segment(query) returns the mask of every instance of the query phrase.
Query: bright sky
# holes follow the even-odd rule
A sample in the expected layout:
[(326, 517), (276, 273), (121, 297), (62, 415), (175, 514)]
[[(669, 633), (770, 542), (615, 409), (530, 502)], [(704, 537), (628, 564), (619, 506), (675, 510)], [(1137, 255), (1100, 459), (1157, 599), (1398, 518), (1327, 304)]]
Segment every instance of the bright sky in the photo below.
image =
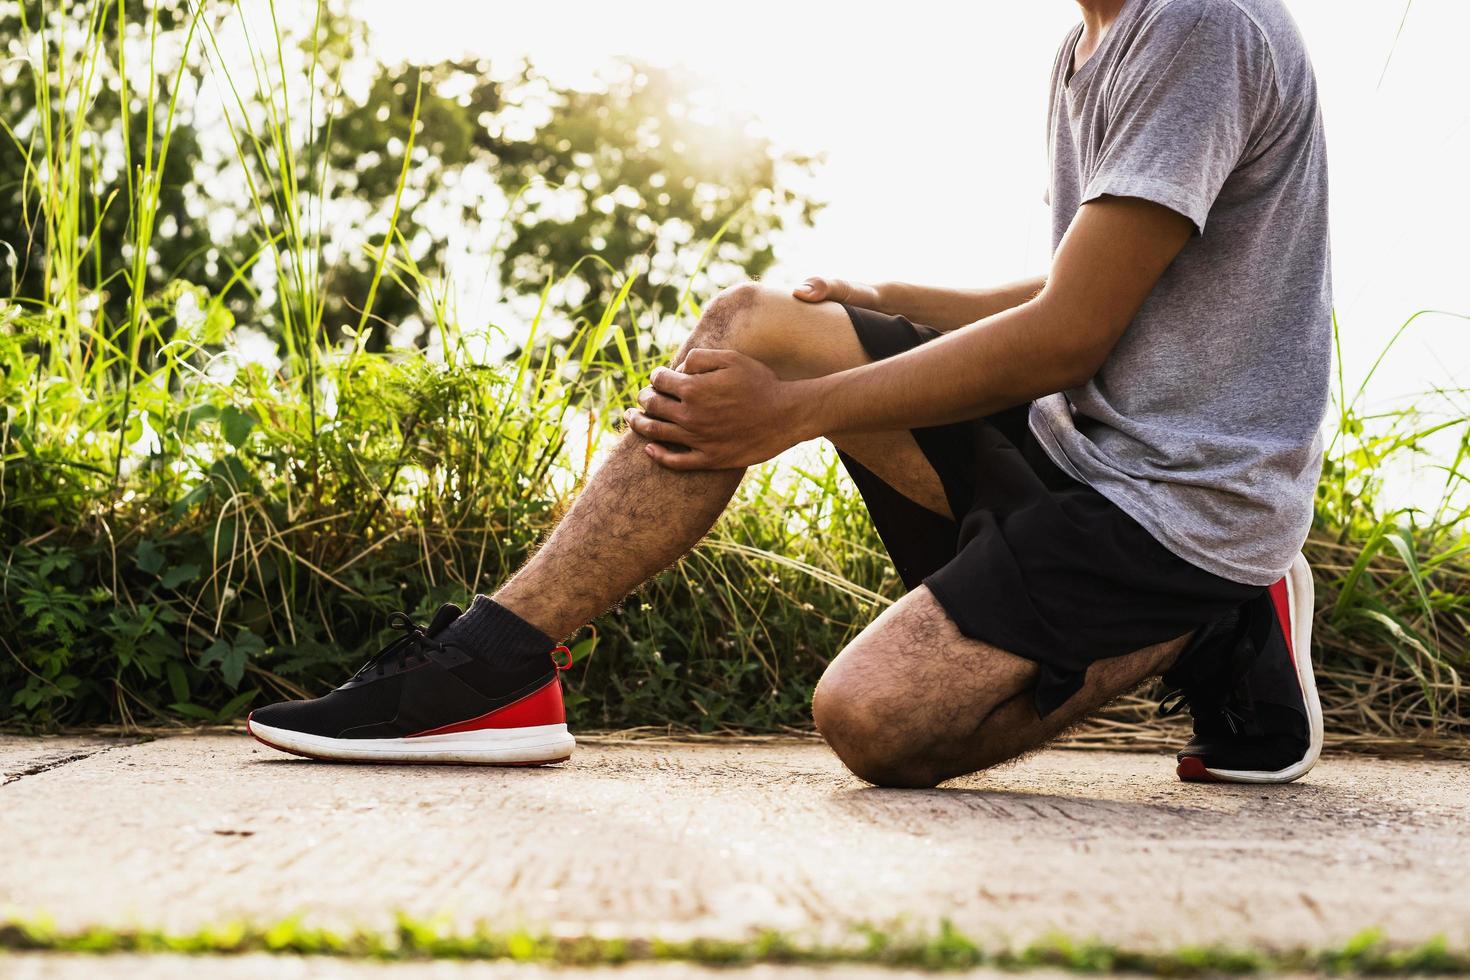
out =
[[(768, 281), (797, 281), (810, 273), (976, 286), (1043, 271), (1049, 251), (1043, 204), (1045, 85), (1056, 45), (1079, 16), (1073, 0), (981, 0), (963, 4), (924, 0), (894, 3), (749, 0), (728, 6), (652, 0), (628, 6), (568, 0), (555, 4), (493, 4), (463, 0), (365, 0), (365, 13), (383, 57), (425, 59), (467, 54), (495, 59), (527, 57), (560, 82), (577, 84), (617, 54), (662, 64), (682, 63), (716, 80), (731, 104), (757, 115), (780, 145), (828, 155), (814, 191), (830, 203), (813, 228), (787, 235)], [(1465, 100), (1462, 47), (1470, 33), (1470, 4), (1462, 0), (1414, 0), (1395, 48), (1406, 0), (1287, 0), (1305, 35), (1317, 68), (1328, 131), (1336, 298), (1349, 386), (1360, 377), (1395, 328), (1417, 310), (1429, 307), (1470, 314), (1470, 254), (1466, 178), (1470, 173), (1470, 101)], [(1470, 322), (1426, 317), (1390, 359), (1372, 390), (1376, 401), (1438, 385), (1470, 384)]]

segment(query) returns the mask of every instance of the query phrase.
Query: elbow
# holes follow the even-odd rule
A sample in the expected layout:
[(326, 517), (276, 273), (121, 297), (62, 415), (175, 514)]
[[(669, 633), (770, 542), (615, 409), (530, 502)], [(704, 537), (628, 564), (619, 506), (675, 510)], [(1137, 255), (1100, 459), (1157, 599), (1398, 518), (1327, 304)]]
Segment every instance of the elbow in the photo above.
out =
[(1107, 352), (1089, 348), (1080, 350), (1067, 351), (1058, 360), (1058, 385), (1056, 390), (1065, 390), (1082, 387), (1094, 377), (1106, 359)]
[(1050, 291), (1050, 285), (1033, 301), (1046, 328), (1042, 335), (1046, 341), (1047, 358), (1053, 370), (1048, 373), (1047, 381), (1054, 385), (1053, 391), (1082, 387), (1097, 374), (1126, 328), (1127, 322), (1116, 323), (1112, 317), (1099, 316), (1092, 308), (1081, 308)]

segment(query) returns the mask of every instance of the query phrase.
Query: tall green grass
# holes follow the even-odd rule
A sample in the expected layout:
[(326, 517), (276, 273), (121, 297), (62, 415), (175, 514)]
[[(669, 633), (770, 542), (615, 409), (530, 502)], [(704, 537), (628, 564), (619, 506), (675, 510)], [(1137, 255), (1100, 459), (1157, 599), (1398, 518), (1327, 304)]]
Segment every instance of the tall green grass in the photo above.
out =
[[(181, 71), (203, 76), (218, 93), (253, 215), (256, 252), (238, 267), (225, 290), (248, 290), (257, 263), (273, 273), (280, 368), (242, 361), (232, 352), (226, 298), (182, 280), (150, 292), (146, 268), (175, 104), (155, 105), (159, 64), (127, 65), (99, 19), (124, 17), (120, 1), (93, 5), (85, 45), (33, 23), (38, 118), (24, 136), (7, 120), (4, 152), (20, 153), (48, 273), (44, 296), (11, 300), (0, 313), (0, 545), (0, 722), (39, 727), (108, 723), (139, 727), (233, 719), (255, 703), (322, 692), (379, 645), (388, 611), (403, 608), (425, 617), (437, 603), (491, 588), (531, 551), (616, 434), (610, 424), (661, 356), (627, 298), (633, 270), (603, 270), (624, 286), (603, 313), (560, 341), (544, 337), (552, 275), (513, 361), (483, 363), (481, 337), (461, 329), (446, 286), (415, 266), (397, 225), (413, 147), (413, 126), (404, 135), (398, 198), (385, 226), (372, 230), (373, 286), (393, 280), (424, 295), (437, 353), (366, 350), (371, 301), (340, 343), (323, 331), (322, 215), (301, 188), (331, 186), (325, 148), (299, 145), (292, 92), (334, 89), (291, 73), (272, 5), (268, 34), (247, 34), (245, 64), (228, 59), (218, 33), (228, 20), (194, 13)], [(568, 700), (577, 726), (776, 731), (807, 725), (807, 697), (825, 662), (901, 588), (832, 452), (824, 450), (752, 472), (731, 510), (700, 549), (577, 637)], [(1346, 739), (1463, 747), (1469, 708), (1462, 697), (1470, 561), (1462, 491), (1470, 433), (1463, 415), (1437, 422), (1412, 409), (1370, 418), (1340, 383), (1337, 423), (1308, 550), (1318, 570), (1318, 657), (1331, 726)], [(122, 187), (101, 180), (91, 114), (103, 65), (130, 79), (162, 126), (129, 155)], [(1459, 444), (1442, 466), (1445, 503), (1432, 513), (1397, 510), (1382, 498), (1382, 475), (1447, 434)], [(1121, 703), (1089, 738), (1160, 738), (1141, 702)], [(128, 210), (129, 254), (99, 255), (91, 231), (107, 208)], [(308, 47), (309, 74), (323, 70), (319, 50)], [(120, 317), (103, 293), (127, 297)]]

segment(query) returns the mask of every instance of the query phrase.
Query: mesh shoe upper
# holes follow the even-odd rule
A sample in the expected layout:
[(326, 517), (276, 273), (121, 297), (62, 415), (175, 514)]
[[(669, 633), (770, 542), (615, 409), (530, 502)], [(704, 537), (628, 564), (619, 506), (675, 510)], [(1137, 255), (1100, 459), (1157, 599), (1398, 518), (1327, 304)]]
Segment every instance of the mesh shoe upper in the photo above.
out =
[(344, 685), (320, 698), (274, 704), (251, 712), (253, 723), (332, 738), (396, 738), (409, 736), (484, 715), (534, 692), (554, 678), (557, 670), (551, 657), (489, 662), (450, 644), (434, 640), (459, 614), (458, 606), (442, 606), (428, 630), (413, 627), (378, 654)]

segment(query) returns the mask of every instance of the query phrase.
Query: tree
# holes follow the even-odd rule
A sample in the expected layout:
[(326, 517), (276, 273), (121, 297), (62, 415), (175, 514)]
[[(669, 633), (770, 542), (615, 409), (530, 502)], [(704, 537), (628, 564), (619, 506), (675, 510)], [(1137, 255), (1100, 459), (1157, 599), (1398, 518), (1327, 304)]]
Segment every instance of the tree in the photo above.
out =
[[(289, 99), (295, 120), (311, 120), (297, 148), (291, 197), (281, 197), (287, 173), (219, 124), (201, 132), (195, 102), (214, 93), (195, 81), (207, 74), (208, 38), (229, 29), (230, 8), (218, 12), (182, 57), (187, 70), (154, 75), (160, 106), (188, 79), (175, 117), (145, 289), (156, 293), (178, 278), (219, 292), (256, 253), (280, 250), (282, 263), (309, 263), (300, 245), (273, 240), (238, 187), (252, 184), (269, 207), (325, 198), (320, 273), (320, 340), (331, 341), (362, 319), (371, 295), (373, 320), (394, 324), (417, 312), (417, 284), (393, 273), (379, 277), (376, 253), (398, 204), (394, 252), (428, 276), (443, 272), (448, 243), (464, 234), (502, 250), (499, 277), (507, 290), (539, 292), (548, 279), (576, 268), (575, 286), (559, 298), (570, 317), (600, 314), (628, 273), (638, 277), (629, 302), (656, 317), (673, 311), (711, 241), (700, 292), (761, 272), (773, 261), (773, 236), (790, 221), (810, 221), (817, 205), (784, 187), (784, 170), (811, 167), (811, 158), (778, 154), (747, 117), (717, 113), (682, 74), (630, 64), (615, 65), (597, 91), (557, 89), (528, 66), (498, 79), (484, 61), (452, 61), (429, 65), (377, 65), (362, 43), (365, 32), (351, 5), (328, 3), (288, 51), (311, 50), (321, 71), (281, 75), (286, 92), (244, 90), (227, 109), (238, 127), (259, 129), (268, 99)], [(0, 33), (9, 60), (0, 71), (0, 106), (10, 127), (0, 138), (0, 241), (16, 253), (15, 294), (37, 300), (46, 294), (45, 229), (36, 219), (46, 170), (36, 166), (40, 113), (37, 96), (56, 74), (27, 71), (38, 31), (59, 33), (66, 24), (100, 31), (106, 49), (116, 49), (120, 34), (146, 40), (155, 8), (141, 3), (56, 6), (27, 1), (0, 7)], [(93, 203), (79, 218), (109, 322), (121, 321), (124, 288), (108, 289), (126, 266), (130, 225), (122, 154), (114, 139), (126, 110), (136, 159), (149, 136), (160, 140), (165, 118), (146, 119), (141, 97), (123, 106), (116, 62), (103, 59), (96, 98), (84, 116), (85, 174)], [(234, 287), (229, 303), (236, 318), (280, 333), (263, 261), (252, 289)], [(478, 172), (501, 190), (512, 218), (504, 234), (490, 228), (468, 175)], [(157, 26), (164, 50), (181, 46), (190, 15), (185, 3), (157, 0)], [(371, 82), (355, 94), (339, 83), (345, 73), (365, 69)], [(412, 127), (414, 154), (407, 169), (402, 159)], [(53, 106), (65, 104), (63, 92), (49, 91)], [(433, 217), (458, 213), (461, 221), (433, 221)], [(379, 328), (369, 346), (387, 342)], [(312, 118), (308, 105), (330, 107)]]
[[(790, 220), (810, 222), (817, 206), (783, 185), (782, 169), (810, 169), (811, 157), (778, 154), (748, 115), (722, 112), (699, 101), (697, 83), (682, 73), (623, 63), (602, 90), (554, 92), (551, 119), (528, 140), (498, 146), (497, 180), (509, 195), (543, 183), (561, 194), (521, 195), (516, 204), (515, 233), (501, 271), (504, 284), (517, 289), (534, 289), (549, 269), (566, 270), (587, 254), (601, 255), (614, 269), (627, 269), (634, 256), (646, 256), (648, 273), (633, 294), (655, 312), (673, 312), (685, 284), (678, 272), (690, 272), (709, 243), (714, 241), (712, 285), (725, 285), (738, 276), (759, 276), (773, 263), (773, 237)], [(611, 300), (616, 284), (608, 277), (589, 276), (593, 284), (583, 305), (595, 313)]]

